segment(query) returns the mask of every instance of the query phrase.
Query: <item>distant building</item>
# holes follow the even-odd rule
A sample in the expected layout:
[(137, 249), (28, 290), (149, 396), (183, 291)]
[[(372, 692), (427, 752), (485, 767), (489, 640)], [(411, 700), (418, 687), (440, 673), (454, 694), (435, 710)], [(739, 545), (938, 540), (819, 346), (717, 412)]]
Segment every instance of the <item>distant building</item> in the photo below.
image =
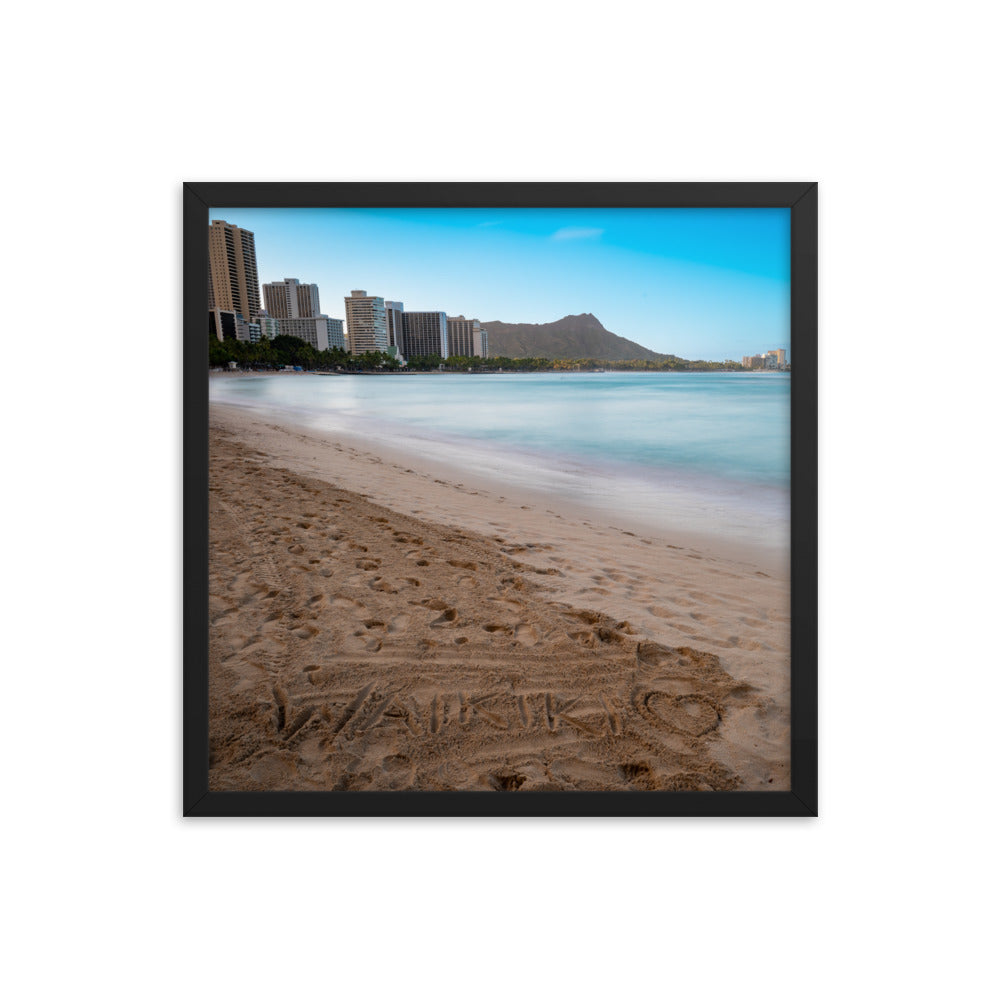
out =
[(486, 331), (482, 329), (478, 319), (467, 319), (463, 316), (447, 317), (447, 345), (450, 356), (479, 357), (488, 357), (486, 339)]
[(385, 300), (385, 304), (387, 324), (388, 341), (390, 348), (394, 347), (398, 349), (402, 341), (403, 333), (403, 302)]
[(350, 297), (345, 297), (345, 302), (348, 349), (356, 355), (372, 351), (388, 352), (389, 344), (385, 302), (383, 298), (375, 296), (368, 296), (365, 290), (352, 290)]
[(403, 311), (403, 341), (401, 347), (403, 355), (408, 358), (425, 355), (439, 355), (445, 360), (449, 355), (447, 315), (443, 312), (411, 312)]
[(261, 327), (259, 322), (249, 321), (237, 313), (236, 322), (236, 335), (238, 340), (251, 343), (258, 343), (261, 339)]
[(238, 318), (243, 319), (231, 310), (224, 310), (217, 308), (212, 308), (208, 310), (209, 334), (220, 341), (238, 339), (237, 324)]
[(340, 319), (323, 316), (327, 320), (328, 339), (330, 348), (337, 348), (344, 351), (348, 349), (344, 327), (344, 321)]
[(343, 321), (322, 315), (313, 317), (296, 317), (278, 318), (276, 321), (281, 335), (296, 337), (310, 344), (320, 352), (332, 348), (346, 349)]
[(317, 317), (321, 315), (318, 286), (314, 284), (303, 284), (294, 278), (286, 278), (282, 281), (268, 283), (263, 286), (265, 305), (268, 315), (277, 318)]
[(778, 349), (752, 356), (744, 356), (742, 360), (742, 367), (749, 369), (784, 370), (787, 366), (785, 349)]
[(209, 227), (209, 309), (216, 309), (239, 314), (245, 317), (253, 317), (261, 312), (254, 233), (221, 220), (213, 220)]
[(258, 343), (265, 335), (270, 341), (279, 334), (277, 321), (264, 315), (255, 317), (249, 320), (240, 314), (230, 310), (222, 310), (217, 308), (209, 310), (209, 334), (220, 340), (238, 340), (243, 342)]
[(255, 321), (260, 327), (260, 333), (261, 337), (272, 341), (281, 334), (277, 319), (266, 314), (262, 315), (255, 317)]

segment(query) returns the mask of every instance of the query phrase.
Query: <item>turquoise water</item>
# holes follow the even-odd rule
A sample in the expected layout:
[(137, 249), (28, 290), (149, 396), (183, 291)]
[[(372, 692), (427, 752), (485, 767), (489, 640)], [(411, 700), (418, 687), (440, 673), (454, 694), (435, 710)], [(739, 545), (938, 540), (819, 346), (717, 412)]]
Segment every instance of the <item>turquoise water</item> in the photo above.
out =
[(665, 502), (672, 501), (675, 514), (688, 518), (698, 514), (722, 527), (759, 529), (764, 520), (773, 534), (787, 519), (789, 465), (790, 375), (781, 373), (555, 373), (506, 375), (294, 376), (212, 378), (209, 398), (288, 415), (325, 432), (376, 439), (424, 456), (573, 498), (601, 502), (636, 514), (663, 517)]

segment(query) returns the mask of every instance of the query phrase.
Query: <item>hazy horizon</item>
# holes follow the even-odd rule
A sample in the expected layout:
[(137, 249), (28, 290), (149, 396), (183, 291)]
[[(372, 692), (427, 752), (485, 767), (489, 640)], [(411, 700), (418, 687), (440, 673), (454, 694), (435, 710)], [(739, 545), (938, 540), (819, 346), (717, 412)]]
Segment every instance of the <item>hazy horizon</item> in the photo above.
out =
[(723, 360), (783, 347), (790, 355), (790, 213), (788, 209), (647, 209), (521, 209), (334, 209), (212, 208), (210, 217), (254, 231), (259, 280), (263, 284), (289, 277), (318, 285), (322, 312), (343, 319), (343, 299), (355, 288), (404, 304), (406, 310), (443, 312), (493, 322), (545, 324), (570, 315), (593, 314), (607, 330), (657, 352), (692, 359)]

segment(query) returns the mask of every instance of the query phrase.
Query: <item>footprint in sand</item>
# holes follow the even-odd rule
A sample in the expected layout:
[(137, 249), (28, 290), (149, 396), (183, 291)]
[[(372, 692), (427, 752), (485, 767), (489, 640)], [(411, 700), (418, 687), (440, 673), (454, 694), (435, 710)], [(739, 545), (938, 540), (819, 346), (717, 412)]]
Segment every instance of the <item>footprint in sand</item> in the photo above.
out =
[(516, 611), (521, 611), (524, 607), (524, 603), (519, 601), (509, 599), (500, 597), (487, 598), (491, 602)]
[(439, 767), (437, 773), (438, 780), (448, 788), (466, 788), (475, 787), (479, 781), (478, 773), (471, 767), (462, 761), (458, 760), (452, 760), (446, 762)]
[(347, 611), (356, 616), (367, 615), (367, 609), (362, 603), (342, 594), (334, 594), (330, 602), (333, 607)]
[(718, 606), (724, 602), (714, 595), (696, 591), (690, 591), (690, 597), (704, 604)]
[(735, 636), (729, 636), (727, 642), (733, 647), (749, 651), (755, 651), (768, 650), (772, 647), (757, 641)]
[(627, 783), (642, 790), (655, 790), (658, 786), (655, 774), (649, 764), (643, 761), (623, 762), (618, 769), (621, 779)]
[(638, 644), (636, 652), (637, 660), (640, 666), (648, 668), (660, 668), (668, 665), (673, 666), (687, 666), (690, 662), (678, 650), (652, 642), (643, 642)]
[(384, 758), (381, 764), (380, 771), (376, 778), (377, 784), (392, 790), (397, 790), (409, 787), (413, 783), (416, 773), (416, 765), (409, 757), (399, 754), (395, 754)]
[(540, 637), (539, 633), (535, 627), (527, 623), (522, 623), (517, 625), (514, 631), (514, 636), (517, 641), (526, 646), (533, 646), (539, 641)]
[(624, 637), (610, 628), (602, 627), (595, 630), (585, 629), (567, 633), (569, 638), (590, 649), (598, 648), (604, 645), (616, 645), (625, 642)]
[(388, 625), (387, 630), (390, 633), (397, 633), (405, 631), (410, 621), (410, 617), (405, 614), (400, 614), (392, 618)]
[(368, 632), (359, 630), (359, 631), (350, 636), (346, 636), (342, 641), (342, 650), (347, 653), (368, 652), (376, 652), (381, 648), (382, 640), (377, 636), (373, 636)]

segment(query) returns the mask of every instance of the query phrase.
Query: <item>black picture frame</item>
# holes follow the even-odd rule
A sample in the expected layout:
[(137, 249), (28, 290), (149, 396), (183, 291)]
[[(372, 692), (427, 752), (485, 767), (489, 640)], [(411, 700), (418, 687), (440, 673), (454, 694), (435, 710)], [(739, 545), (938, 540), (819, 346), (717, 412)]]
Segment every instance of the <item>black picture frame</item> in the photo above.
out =
[[(205, 183), (186, 183), (183, 188), (183, 814), (190, 816), (818, 816), (817, 693), (817, 452), (818, 188), (814, 182), (738, 183)], [(791, 209), (791, 348), (795, 363), (791, 384), (791, 790), (770, 792), (608, 791), (499, 793), (471, 791), (214, 792), (209, 790), (208, 681), (208, 408), (205, 319), (208, 296), (208, 211), (231, 207), (552, 207), (709, 208), (764, 207)]]

